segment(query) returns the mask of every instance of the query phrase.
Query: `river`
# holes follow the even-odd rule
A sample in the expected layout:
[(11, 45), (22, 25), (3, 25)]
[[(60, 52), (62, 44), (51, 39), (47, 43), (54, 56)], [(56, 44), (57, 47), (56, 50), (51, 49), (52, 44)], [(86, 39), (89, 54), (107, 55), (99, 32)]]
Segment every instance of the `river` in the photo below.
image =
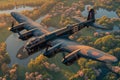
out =
[(15, 11), (16, 12), (20, 12), (25, 10), (29, 10), (29, 11), (34, 9), (34, 7), (26, 6), (21, 6), (19, 7), (14, 7), (13, 9), (9, 10), (0, 10), (0, 14), (10, 14), (10, 13)]

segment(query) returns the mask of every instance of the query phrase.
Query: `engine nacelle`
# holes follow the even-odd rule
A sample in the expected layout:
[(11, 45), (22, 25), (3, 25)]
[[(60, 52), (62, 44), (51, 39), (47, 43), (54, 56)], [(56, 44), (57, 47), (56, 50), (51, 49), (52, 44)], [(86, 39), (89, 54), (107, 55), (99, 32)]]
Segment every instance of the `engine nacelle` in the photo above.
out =
[(62, 61), (62, 63), (68, 66), (73, 64), (74, 62), (80, 58), (80, 56), (79, 51), (81, 50), (77, 50), (73, 51), (72, 53), (70, 53), (66, 56), (65, 57)]
[(57, 44), (49, 49), (50, 50), (46, 51), (43, 55), (49, 58), (54, 57), (60, 50), (61, 43), (59, 43)]
[(19, 39), (24, 40), (22, 41), (27, 40), (33, 36), (33, 33), (32, 32), (28, 32), (26, 33), (25, 33), (19, 36)]
[(23, 30), (24, 29), (26, 29), (24, 27), (25, 23), (20, 23), (20, 24), (11, 28), (10, 27), (10, 31), (15, 32), (13, 33), (17, 33), (19, 30), (19, 32)]
[[(36, 29), (29, 31), (19, 36), (19, 39), (23, 40), (27, 40), (32, 37), (34, 36), (34, 32), (38, 30)], [(38, 34), (39, 33), (35, 34), (38, 35)]]

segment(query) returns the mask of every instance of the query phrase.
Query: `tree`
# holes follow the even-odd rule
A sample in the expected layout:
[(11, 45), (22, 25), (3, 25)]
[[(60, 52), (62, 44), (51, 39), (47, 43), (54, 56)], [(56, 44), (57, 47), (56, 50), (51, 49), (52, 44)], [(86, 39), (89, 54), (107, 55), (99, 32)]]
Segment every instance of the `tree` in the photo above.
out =
[(39, 55), (39, 56), (34, 59), (36, 60), (30, 59), (32, 60), (28, 63), (28, 67), (31, 71), (35, 71), (42, 70), (43, 66), (44, 66), (43, 63), (44, 61), (45, 63), (46, 57), (42, 55)]
[(98, 62), (96, 61), (89, 60), (85, 65), (87, 68), (90, 68), (99, 66)]
[(83, 70), (85, 74), (84, 77), (86, 77), (91, 80), (96, 80), (96, 74), (94, 70), (90, 68), (84, 68)]
[(114, 73), (110, 72), (108, 73), (107, 74), (104, 79), (105, 80), (117, 80), (116, 75)]
[(84, 68), (86, 63), (87, 63), (87, 59), (83, 58), (80, 58), (78, 61), (78, 65), (82, 68)]
[(0, 54), (4, 55), (6, 52), (6, 44), (4, 43), (0, 43)]
[(8, 72), (9, 68), (7, 64), (5, 63), (3, 63), (1, 67), (2, 73), (5, 74)]
[(108, 35), (101, 38), (98, 38), (94, 43), (94, 44), (98, 49), (102, 49), (103, 45), (104, 47), (107, 51), (112, 48), (116, 46), (115, 45), (113, 42), (114, 40), (114, 36), (112, 35)]
[(8, 64), (9, 64), (11, 60), (8, 53), (5, 53), (4, 56), (4, 60), (3, 61)]

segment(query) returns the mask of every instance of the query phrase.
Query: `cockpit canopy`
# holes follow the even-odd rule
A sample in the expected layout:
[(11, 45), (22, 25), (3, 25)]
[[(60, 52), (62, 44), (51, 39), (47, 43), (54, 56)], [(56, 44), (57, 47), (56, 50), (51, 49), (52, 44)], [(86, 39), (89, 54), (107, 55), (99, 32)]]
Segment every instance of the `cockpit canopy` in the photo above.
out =
[(38, 43), (42, 43), (40, 42), (44, 41), (46, 35), (43, 35), (39, 37), (34, 37), (28, 40), (24, 47), (28, 48), (32, 47), (32, 46), (37, 44)]
[(27, 42), (24, 47), (30, 47), (34, 44), (35, 44), (40, 41), (40, 38), (36, 37), (35, 37), (33, 38), (32, 38), (28, 41)]

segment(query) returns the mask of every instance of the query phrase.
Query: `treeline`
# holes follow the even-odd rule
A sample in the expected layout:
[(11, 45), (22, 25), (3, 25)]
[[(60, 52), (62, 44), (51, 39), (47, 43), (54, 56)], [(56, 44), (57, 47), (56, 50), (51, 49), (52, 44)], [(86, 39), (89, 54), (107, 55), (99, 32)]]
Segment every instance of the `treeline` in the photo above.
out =
[(58, 2), (51, 10), (48, 15), (49, 16), (45, 18), (42, 22), (48, 26), (59, 27), (63, 27), (69, 24), (70, 24), (74, 23), (73, 19), (71, 18), (75, 16), (79, 17), (83, 16), (81, 14), (81, 10), (83, 10), (84, 6), (83, 8), (84, 5), (82, 1), (76, 0), (78, 1), (73, 1), (71, 0), (70, 2), (64, 1)]
[(120, 8), (119, 6), (120, 2), (119, 0), (108, 0), (110, 1), (102, 0), (97, 0), (93, 2), (95, 3), (94, 4), (96, 8), (101, 8), (99, 7), (104, 8), (110, 11), (115, 11), (119, 8)]
[[(5, 78), (4, 74), (5, 75), (6, 75), (8, 71), (9, 68), (7, 64), (11, 63), (10, 62), (10, 58), (7, 52), (6, 51), (6, 44), (4, 43), (0, 43), (0, 79), (3, 78)], [(2, 76), (4, 77), (1, 77)]]
[(8, 53), (6, 51), (6, 44), (4, 43), (0, 43), (0, 66), (4, 63), (9, 64), (10, 63), (10, 59)]
[[(21, 1), (22, 2), (28, 2), (29, 4), (29, 2), (30, 1), (30, 3), (34, 4), (37, 4), (37, 2), (38, 1), (40, 1), (38, 3), (40, 2), (45, 2), (41, 4), (41, 7), (36, 7), (34, 10), (30, 11), (26, 10), (22, 12), (22, 13), (28, 17), (33, 19), (34, 20), (35, 20), (41, 16), (42, 15), (47, 13), (47, 11), (48, 13), (50, 9), (48, 8), (52, 8), (55, 4), (56, 1), (52, 0), (48, 1), (43, 0), (39, 0), (35, 1), (33, 0), (29, 0), (29, 1)], [(5, 26), (9, 26), (7, 25), (10, 24), (12, 20), (13, 22), (13, 19), (10, 14), (6, 14), (8, 13), (4, 14), (0, 14), (0, 19), (1, 17), (0, 24), (0, 28)], [(14, 0), (10, 1), (11, 2)], [(17, 2), (19, 2), (18, 0)], [(3, 2), (4, 2), (4, 1), (3, 0)]]
[[(49, 11), (49, 16), (45, 18), (42, 22), (48, 26), (59, 27), (63, 27), (69, 24), (75, 23), (74, 22), (73, 18), (74, 16), (81, 17), (82, 17), (81, 10), (85, 7), (80, 7), (82, 6), (86, 6), (84, 5), (80, 5), (83, 4), (87, 1), (80, 1), (76, 2), (78, 1), (72, 1), (74, 2), (70, 4), (69, 7), (66, 5), (64, 4), (67, 2), (59, 2), (55, 5), (53, 9), (51, 9), (50, 13)], [(109, 29), (112, 30), (114, 26), (115, 25), (119, 27), (120, 19), (118, 18), (109, 18), (106, 16), (102, 16), (101, 18), (97, 19), (96, 23), (97, 22), (99, 24), (100, 24)], [(117, 13), (119, 14), (119, 9), (117, 9)], [(95, 3), (94, 1), (93, 3)]]
[(54, 0), (49, 0), (51, 1), (45, 0), (26, 0), (28, 1), (24, 0), (1, 0), (0, 2), (1, 6), (0, 4), (0, 10), (2, 10), (13, 9), (14, 7), (25, 6), (41, 6), (41, 5), (52, 1), (56, 1)]

